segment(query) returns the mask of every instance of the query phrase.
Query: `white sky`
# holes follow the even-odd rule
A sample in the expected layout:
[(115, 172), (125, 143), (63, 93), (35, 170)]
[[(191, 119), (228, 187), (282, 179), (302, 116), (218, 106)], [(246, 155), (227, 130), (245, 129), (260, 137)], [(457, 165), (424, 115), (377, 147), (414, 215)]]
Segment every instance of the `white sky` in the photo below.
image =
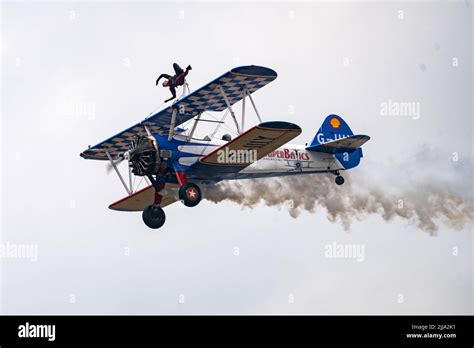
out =
[[(55, 3), (1, 3), (2, 88), (1, 235), (3, 243), (32, 243), (38, 246), (38, 262), (22, 259), (0, 259), (2, 274), (0, 288), (2, 313), (239, 313), (376, 314), (389, 313), (473, 313), (472, 226), (456, 231), (441, 225), (435, 238), (402, 220), (384, 221), (377, 215), (354, 222), (350, 232), (345, 232), (340, 224), (328, 221), (323, 210), (292, 219), (285, 210), (260, 206), (250, 211), (231, 203), (214, 204), (204, 201), (193, 210), (178, 204), (166, 208), (167, 223), (159, 232), (146, 228), (139, 214), (117, 213), (106, 208), (125, 193), (115, 176), (105, 174), (105, 164), (81, 159), (79, 152), (141, 120), (168, 97), (168, 91), (153, 84), (160, 72), (172, 72), (172, 62), (193, 66), (189, 79), (192, 90), (237, 65), (256, 64), (273, 68), (280, 75), (276, 81), (253, 95), (265, 120), (288, 120), (304, 128), (296, 143), (310, 142), (325, 116), (334, 112), (345, 118), (355, 133), (370, 134), (359, 170), (378, 182), (389, 176), (386, 188), (410, 184), (412, 177), (397, 177), (398, 163), (415, 164), (423, 144), (440, 151), (443, 172), (419, 165), (419, 175), (457, 178), (449, 154), (457, 151), (462, 162), (472, 164), (472, 1), (446, 3), (326, 3), (133, 3), (121, 2)], [(389, 100), (421, 103), (421, 119), (380, 116), (380, 104)], [(365, 260), (325, 258), (324, 246), (333, 242), (365, 245)], [(472, 175), (464, 178), (466, 195), (472, 197)], [(71, 113), (70, 104), (86, 108)], [(459, 66), (451, 65), (455, 56)]]

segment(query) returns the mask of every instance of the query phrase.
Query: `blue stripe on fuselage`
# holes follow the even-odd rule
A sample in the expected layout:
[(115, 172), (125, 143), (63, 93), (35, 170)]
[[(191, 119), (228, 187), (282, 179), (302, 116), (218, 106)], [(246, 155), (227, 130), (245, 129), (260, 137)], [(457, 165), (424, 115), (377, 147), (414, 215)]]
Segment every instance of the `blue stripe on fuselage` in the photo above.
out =
[(172, 153), (172, 157), (167, 160), (168, 166), (178, 171), (186, 172), (190, 167), (190, 166), (179, 164), (179, 158), (184, 157), (200, 157), (194, 153), (186, 153), (188, 152), (178, 150), (178, 147), (182, 145), (196, 146), (209, 147), (214, 147), (219, 146), (209, 143), (199, 143), (191, 141), (179, 140), (174, 138), (169, 142), (167, 136), (157, 135), (155, 133), (154, 137), (159, 145), (160, 150), (170, 150)]

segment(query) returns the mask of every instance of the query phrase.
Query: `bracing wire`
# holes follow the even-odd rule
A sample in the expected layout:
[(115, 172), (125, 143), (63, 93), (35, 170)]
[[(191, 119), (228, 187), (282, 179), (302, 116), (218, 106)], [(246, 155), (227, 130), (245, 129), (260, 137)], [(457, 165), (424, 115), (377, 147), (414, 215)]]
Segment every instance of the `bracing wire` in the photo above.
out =
[[(232, 128), (231, 128), (224, 123), (219, 123), (216, 127), (214, 131), (210, 136), (212, 138), (214, 138), (216, 133), (220, 130), (221, 127), (233, 134), (239, 134)], [(220, 121), (220, 122), (224, 122), (226, 118), (229, 114), (229, 109), (226, 109), (226, 111), (222, 117)]]

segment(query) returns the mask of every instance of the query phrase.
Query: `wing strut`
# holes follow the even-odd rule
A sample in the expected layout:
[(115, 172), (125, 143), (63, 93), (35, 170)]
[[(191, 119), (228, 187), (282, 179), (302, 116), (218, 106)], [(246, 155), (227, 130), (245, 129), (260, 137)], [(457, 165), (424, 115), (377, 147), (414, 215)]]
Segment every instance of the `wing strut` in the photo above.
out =
[(230, 112), (233, 119), (235, 123), (237, 129), (237, 133), (239, 134), (241, 133), (239, 125), (235, 116), (235, 114), (232, 109), (231, 105), (227, 96), (223, 88), (219, 85), (218, 87)]
[(242, 130), (246, 129), (245, 128), (245, 101), (247, 93), (245, 89), (243, 90), (242, 107), (241, 124)]
[(191, 140), (196, 128), (202, 114), (202, 112), (200, 112), (194, 122), (191, 132), (188, 136), (187, 139), (187, 141), (190, 141)]
[(133, 193), (134, 189), (134, 186), (132, 182), (133, 182), (132, 179), (132, 169), (131, 169), (129, 160), (128, 158), (127, 163), (129, 179), (129, 183), (130, 193)]
[(128, 188), (126, 184), (113, 159), (110, 154), (106, 149), (105, 152), (110, 162), (118, 176), (128, 194), (130, 195), (131, 193), (130, 189)]
[(172, 112), (172, 116), (171, 121), (168, 138), (168, 141), (171, 141), (174, 133), (174, 131), (176, 120), (177, 108), (174, 108)]
[(188, 82), (186, 80), (185, 78), (182, 92), (180, 99), (186, 95), (187, 95), (191, 93), (190, 90)]
[(244, 88), (244, 92), (249, 98), (255, 111), (260, 123), (262, 122), (262, 120), (258, 111), (252, 97), (246, 88), (245, 90)]
[(144, 128), (148, 136), (152, 136), (152, 134), (147, 125), (145, 123)]

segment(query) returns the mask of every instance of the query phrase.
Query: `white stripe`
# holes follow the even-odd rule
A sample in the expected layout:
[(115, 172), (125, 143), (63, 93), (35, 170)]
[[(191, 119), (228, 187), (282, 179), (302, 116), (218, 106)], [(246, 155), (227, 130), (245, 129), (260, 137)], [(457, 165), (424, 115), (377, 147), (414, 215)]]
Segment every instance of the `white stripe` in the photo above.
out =
[(178, 148), (179, 151), (193, 154), (202, 155), (206, 155), (213, 151), (217, 146), (215, 145), (202, 146), (188, 145), (179, 145)]
[(190, 166), (198, 161), (200, 157), (182, 157), (178, 159), (179, 164), (183, 165)]

